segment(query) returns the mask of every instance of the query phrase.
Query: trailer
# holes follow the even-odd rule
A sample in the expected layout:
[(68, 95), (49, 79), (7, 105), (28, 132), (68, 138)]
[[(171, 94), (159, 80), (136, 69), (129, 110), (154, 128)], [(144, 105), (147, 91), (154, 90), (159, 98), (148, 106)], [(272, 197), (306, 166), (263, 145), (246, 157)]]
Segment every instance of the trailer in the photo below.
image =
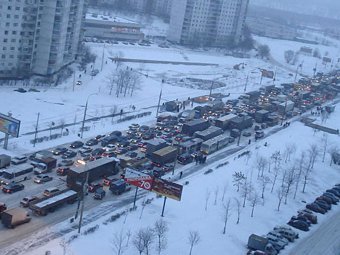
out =
[(177, 156), (177, 148), (172, 146), (168, 146), (164, 148), (163, 148), (152, 153), (151, 160), (152, 162), (157, 163), (162, 165), (168, 163), (174, 162)]
[(215, 126), (211, 126), (205, 130), (201, 131), (198, 131), (194, 133), (194, 137), (202, 139), (204, 141), (206, 141), (212, 138), (222, 134), (223, 133), (223, 129), (220, 128)]
[(252, 127), (253, 123), (253, 118), (249, 116), (245, 115), (241, 117), (238, 117), (230, 121), (230, 128), (232, 129), (236, 129), (243, 130), (247, 128)]
[(22, 177), (23, 181), (24, 180), (28, 178), (27, 175), (28, 174), (33, 172), (33, 166), (27, 163), (22, 164), (13, 166), (12, 166), (2, 171), (2, 177), (9, 180), (14, 179), (18, 177)]
[(151, 140), (150, 140), (146, 142), (146, 156), (151, 156), (153, 152), (163, 148), (167, 146), (167, 144), (165, 140), (164, 139), (156, 138)]
[(10, 165), (11, 159), (11, 157), (5, 154), (1, 154), (0, 157), (0, 168), (4, 168)]
[(237, 116), (237, 115), (231, 113), (231, 114), (226, 115), (221, 117), (216, 120), (215, 121), (215, 126), (223, 129), (224, 130), (228, 129), (230, 124), (230, 121), (238, 117)]
[(201, 152), (202, 152), (207, 155), (215, 152), (227, 146), (229, 142), (229, 136), (225, 134), (224, 134), (217, 136), (202, 143), (201, 148)]
[(21, 208), (12, 208), (14, 209), (9, 209), (3, 212), (2, 213), (1, 220), (3, 225), (8, 228), (13, 228), (19, 225), (30, 222), (31, 219), (28, 212), (25, 210)]
[(278, 112), (280, 113), (284, 113), (292, 111), (294, 108), (294, 102), (293, 102), (289, 100), (283, 103), (280, 103), (278, 106)]
[(195, 119), (197, 120), (193, 120), (187, 123), (185, 123), (183, 124), (181, 132), (184, 134), (191, 136), (197, 131), (202, 131), (208, 128), (210, 125), (209, 121), (202, 119)]
[(56, 210), (59, 207), (66, 203), (70, 204), (75, 202), (76, 201), (78, 197), (78, 193), (77, 192), (72, 190), (67, 189), (55, 193), (53, 196), (49, 197), (45, 197), (29, 203), (29, 207), (33, 212), (34, 213), (41, 216), (44, 216), (48, 214), (48, 212), (52, 212)]
[(81, 193), (83, 183), (85, 183), (88, 174), (88, 183), (93, 182), (101, 178), (117, 174), (119, 171), (118, 165), (119, 159), (112, 157), (105, 157), (92, 161), (85, 163), (87, 164), (76, 166), (71, 166), (67, 174), (66, 182), (68, 187)]

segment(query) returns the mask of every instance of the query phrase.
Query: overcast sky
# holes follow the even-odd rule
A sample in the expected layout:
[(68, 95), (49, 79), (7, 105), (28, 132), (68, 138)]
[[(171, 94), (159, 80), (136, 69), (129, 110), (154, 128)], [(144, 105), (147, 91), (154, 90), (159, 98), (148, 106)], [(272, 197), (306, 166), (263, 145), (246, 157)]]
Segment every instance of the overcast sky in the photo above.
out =
[(280, 9), (303, 13), (307, 14), (311, 14), (323, 16), (329, 16), (333, 18), (337, 18), (340, 19), (340, 0), (250, 0), (250, 4), (256, 4)]

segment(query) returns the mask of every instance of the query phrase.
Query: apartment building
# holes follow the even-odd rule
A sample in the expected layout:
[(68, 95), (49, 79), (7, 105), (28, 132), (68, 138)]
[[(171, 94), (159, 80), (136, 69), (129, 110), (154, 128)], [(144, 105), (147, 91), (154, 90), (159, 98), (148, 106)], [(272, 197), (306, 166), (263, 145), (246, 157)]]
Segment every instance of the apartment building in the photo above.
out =
[(71, 63), (75, 60), (77, 54), (82, 33), (81, 28), (84, 15), (84, 0), (0, 0), (0, 56), (1, 60), (0, 67), (0, 78), (23, 77), (29, 76), (33, 74), (44, 75), (50, 75), (59, 71), (62, 67)]
[(249, 0), (173, 0), (170, 19), (170, 24), (168, 36), (168, 40), (176, 43), (201, 46), (224, 46), (229, 43), (237, 43), (241, 40), (248, 6)]

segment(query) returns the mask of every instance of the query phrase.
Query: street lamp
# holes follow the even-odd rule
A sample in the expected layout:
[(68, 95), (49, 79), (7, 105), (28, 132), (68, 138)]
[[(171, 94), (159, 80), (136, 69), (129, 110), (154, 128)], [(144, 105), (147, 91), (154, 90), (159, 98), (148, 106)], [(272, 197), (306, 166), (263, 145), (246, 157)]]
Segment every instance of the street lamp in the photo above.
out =
[(94, 95), (98, 95), (97, 93), (93, 93), (89, 95), (88, 95), (85, 106), (84, 114), (82, 123), (81, 132), (80, 138), (83, 138), (83, 134), (85, 121), (88, 104), (88, 101), (90, 97), (90, 96)]

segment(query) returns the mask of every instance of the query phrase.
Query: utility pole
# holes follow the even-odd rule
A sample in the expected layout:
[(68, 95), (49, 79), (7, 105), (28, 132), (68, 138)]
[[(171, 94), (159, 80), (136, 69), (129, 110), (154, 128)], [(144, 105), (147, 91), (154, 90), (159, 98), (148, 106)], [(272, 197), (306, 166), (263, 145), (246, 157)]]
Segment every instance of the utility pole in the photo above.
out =
[[(84, 199), (87, 187), (87, 185), (89, 177), (89, 171), (87, 171), (86, 178), (85, 182), (83, 183), (82, 192), (82, 204), (80, 214), (80, 216), (78, 228), (78, 235), (80, 232), (82, 223), (84, 207)], [(85, 167), (86, 169), (86, 164)]]
[(245, 82), (244, 92), (246, 92), (248, 81), (249, 77), (249, 73), (246, 78), (246, 84)]
[(86, 102), (85, 107), (83, 118), (81, 129), (81, 133), (80, 138), (83, 138), (83, 134), (85, 122), (87, 110), (88, 105), (88, 101), (90, 97), (90, 96), (95, 95), (97, 95), (97, 93), (92, 93), (94, 94), (90, 94), (87, 98)]
[(73, 93), (75, 90), (75, 72), (74, 70), (73, 77)]
[(101, 67), (101, 72), (103, 69), (104, 59), (104, 55), (105, 43), (104, 43), (102, 52), (102, 56)]
[(162, 87), (159, 95), (159, 96), (157, 108), (156, 115), (156, 119), (158, 116), (160, 105), (162, 94)]
[(213, 90), (214, 80), (212, 80), (212, 81), (209, 94), (209, 101), (211, 99), (212, 91)]
[(33, 147), (35, 147), (37, 136), (38, 130), (38, 126), (39, 122), (40, 112), (38, 112), (38, 113), (35, 129), (35, 133)]

